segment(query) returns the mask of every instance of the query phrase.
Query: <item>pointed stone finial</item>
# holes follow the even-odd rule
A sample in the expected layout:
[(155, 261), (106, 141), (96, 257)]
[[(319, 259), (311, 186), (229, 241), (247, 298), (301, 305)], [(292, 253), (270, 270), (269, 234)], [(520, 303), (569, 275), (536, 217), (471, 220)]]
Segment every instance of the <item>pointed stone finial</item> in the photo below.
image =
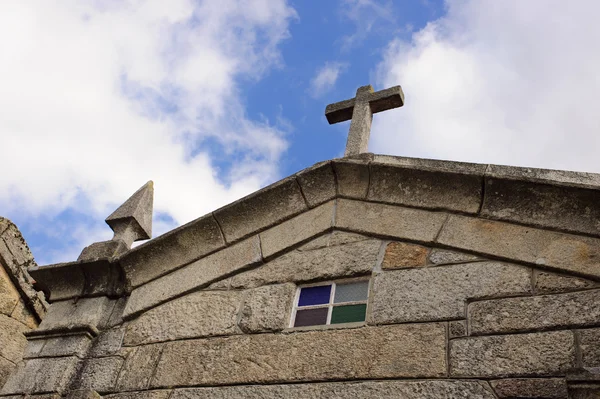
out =
[(132, 195), (129, 199), (113, 212), (105, 221), (110, 226), (114, 233), (112, 240), (94, 243), (84, 249), (77, 260), (83, 261), (102, 258), (109, 258), (120, 255), (130, 249), (133, 242), (136, 241), (151, 238), (152, 232), (153, 194), (153, 182), (149, 181)]
[(153, 182), (149, 181), (138, 190), (106, 219), (106, 222), (114, 232), (113, 240), (121, 240), (125, 242), (128, 248), (135, 241), (151, 238), (152, 232), (153, 191)]

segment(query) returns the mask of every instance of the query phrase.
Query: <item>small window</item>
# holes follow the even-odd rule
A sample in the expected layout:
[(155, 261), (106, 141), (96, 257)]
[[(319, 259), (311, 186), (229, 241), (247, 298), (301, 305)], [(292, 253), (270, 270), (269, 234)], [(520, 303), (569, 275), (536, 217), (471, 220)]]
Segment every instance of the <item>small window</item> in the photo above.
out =
[(291, 327), (299, 327), (360, 322), (365, 321), (369, 286), (369, 280), (360, 280), (362, 281), (335, 282), (318, 285), (300, 287), (296, 297), (292, 314)]

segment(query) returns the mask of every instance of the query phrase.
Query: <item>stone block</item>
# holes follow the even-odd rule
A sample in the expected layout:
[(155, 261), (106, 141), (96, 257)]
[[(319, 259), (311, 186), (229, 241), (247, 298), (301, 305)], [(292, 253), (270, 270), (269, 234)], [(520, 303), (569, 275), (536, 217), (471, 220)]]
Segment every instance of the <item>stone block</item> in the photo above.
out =
[(307, 203), (311, 208), (319, 205), (336, 197), (336, 183), (335, 176), (331, 161), (326, 162), (318, 163), (311, 167), (302, 171), (296, 175), (299, 184), (301, 188)]
[(227, 335), (236, 333), (236, 325), (238, 312), (242, 301), (241, 293), (237, 291), (200, 291), (178, 298), (145, 312), (128, 325), (123, 344), (132, 346), (150, 343), (197, 337), (205, 337), (219, 335)]
[(83, 293), (86, 282), (84, 274), (79, 264), (75, 263), (69, 264), (61, 264), (39, 267), (32, 267), (28, 269), (29, 274), (35, 279), (37, 283), (36, 288), (44, 291), (48, 300), (53, 302), (68, 299), (80, 297)]
[(28, 358), (39, 357), (39, 354), (43, 348), (44, 344), (45, 346), (46, 341), (45, 339), (37, 338), (31, 338), (27, 341), (27, 345), (23, 354), (23, 358)]
[(425, 266), (427, 261), (427, 257), (428, 249), (418, 245), (400, 242), (392, 242), (387, 245), (382, 264), (382, 269), (395, 269), (416, 267)]
[(15, 307), (12, 313), (11, 312), (11, 317), (16, 320), (27, 326), (28, 328), (33, 329), (37, 328), (38, 324), (39, 324), (37, 319), (24, 302), (23, 300), (19, 300), (19, 303)]
[(591, 326), (600, 322), (600, 290), (591, 290), (579, 292), (561, 294), (488, 300), (470, 303), (468, 307), (468, 316), (471, 335), (477, 335), (499, 333), (507, 333), (553, 329), (564, 329), (575, 327)]
[(338, 195), (350, 198), (363, 199), (367, 196), (369, 184), (369, 167), (367, 162), (356, 160), (345, 159), (343, 160), (333, 160), (333, 167), (336, 175)]
[(591, 329), (581, 330), (576, 333), (579, 335), (579, 343), (581, 355), (582, 366), (586, 368), (600, 368), (600, 328)]
[(452, 173), (445, 171), (434, 171), (412, 168), (405, 168), (394, 165), (373, 162), (370, 166), (370, 182), (367, 200), (433, 209), (443, 209), (474, 214), (478, 212), (481, 203), (482, 193), (483, 174), (468, 174)]
[(464, 320), (455, 320), (449, 322), (449, 338), (454, 338), (463, 337), (467, 335), (467, 328), (466, 321)]
[(217, 281), (209, 285), (206, 289), (207, 290), (228, 290), (230, 287), (232, 277), (228, 277), (230, 278), (225, 278)]
[(15, 320), (7, 316), (0, 314), (0, 356), (5, 358), (15, 363), (21, 360), (25, 348), (28, 342), (23, 334), (23, 332), (30, 330), (27, 327)]
[(437, 248), (433, 248), (429, 255), (429, 259), (430, 263), (437, 265), (452, 264), (473, 262), (475, 261), (486, 260), (478, 256), (461, 252)]
[(213, 213), (221, 227), (227, 242), (237, 241), (253, 233), (278, 223), (308, 209), (298, 183), (295, 177), (289, 177), (254, 193), (220, 209)]
[(496, 399), (485, 382), (475, 381), (457, 381), (427, 380), (425, 381), (379, 381), (322, 383), (271, 385), (257, 385), (207, 388), (190, 388), (174, 390), (170, 399), (277, 399), (283, 398), (294, 399), (332, 399), (384, 398), (393, 399), (465, 399)]
[(151, 387), (156, 388), (177, 386), (245, 384), (355, 379), (408, 378), (441, 377), (446, 375), (446, 359), (445, 326), (441, 324), (414, 324), (407, 325), (304, 332), (289, 334), (257, 334), (208, 339), (171, 342), (167, 344), (155, 372)]
[(558, 293), (562, 292), (579, 290), (598, 286), (598, 283), (583, 278), (546, 272), (537, 270), (534, 270), (534, 291), (539, 294)]
[[(71, 335), (48, 338), (44, 340), (42, 339), (34, 340), (37, 341), (45, 341), (43, 347), (33, 356), (38, 357), (48, 357), (71, 356), (83, 357), (86, 353), (91, 344), (91, 339), (89, 335), (85, 334), (79, 334), (77, 335)], [(30, 340), (30, 343), (35, 342)], [(33, 357), (31, 353), (29, 355)]]
[(219, 279), (239, 270), (258, 263), (262, 261), (259, 238), (255, 236), (243, 241), (199, 260), (157, 280), (151, 282), (134, 290), (128, 300), (123, 317), (128, 318), (160, 304), (170, 299), (208, 285), (215, 280)]
[(382, 204), (348, 200), (344, 199), (338, 199), (336, 214), (336, 227), (343, 229), (348, 229), (360, 233), (373, 234), (401, 239), (414, 240), (429, 243), (434, 241), (447, 216), (443, 213), (435, 212)]
[[(151, 345), (140, 346), (129, 350), (123, 366), (118, 378), (116, 391), (143, 390), (147, 388), (149, 384), (156, 366), (163, 350), (163, 344), (155, 344)], [(171, 372), (175, 373), (179, 373), (184, 370), (172, 369)], [(192, 342), (190, 341), (182, 341), (185, 342)]]
[(560, 376), (564, 374), (575, 366), (575, 345), (573, 333), (569, 331), (557, 331), (526, 334), (459, 338), (450, 341), (449, 361), (450, 365), (450, 376), (454, 378), (469, 377), (497, 378), (508, 377)]
[(555, 181), (550, 184), (539, 183), (526, 180), (519, 180), (488, 177), (485, 183), (485, 197), (481, 211), (481, 216), (497, 219), (580, 233), (599, 235), (598, 228), (600, 224), (600, 208), (596, 205), (600, 200), (600, 191), (597, 187), (593, 189), (557, 185)]
[(169, 399), (171, 394), (171, 390), (152, 390), (154, 391), (132, 392), (125, 392), (116, 394), (106, 395), (105, 394), (104, 399)]
[(457, 248), (535, 264), (585, 275), (600, 277), (600, 239), (565, 234), (501, 222), (485, 220), (456, 215), (451, 215), (443, 228), (437, 241), (442, 244)]
[(600, 187), (600, 175), (595, 173), (578, 172), (546, 169), (530, 168), (500, 165), (489, 165), (485, 173), (488, 178), (535, 182), (536, 183), (553, 184), (565, 187), (594, 188)]
[(102, 395), (101, 397), (97, 392), (93, 390), (85, 389), (86, 390), (82, 390), (70, 391), (66, 398), (67, 399), (102, 399)]
[(111, 314), (106, 324), (105, 328), (112, 328), (116, 326), (120, 325), (124, 322), (123, 318), (123, 314), (129, 297), (122, 297), (116, 301)]
[(2, 239), (12, 255), (12, 258), (17, 265), (22, 266), (28, 266), (34, 264), (35, 262), (28, 246), (26, 242), (16, 226), (10, 221), (7, 227), (0, 235), (0, 239)]
[(20, 299), (20, 295), (5, 270), (0, 263), (0, 314), (2, 314), (10, 316)]
[(514, 398), (531, 399), (568, 399), (567, 385), (565, 379), (555, 378), (548, 379), (506, 379), (494, 381), (490, 383), (499, 399), (510, 399)]
[(465, 304), (468, 299), (505, 295), (529, 293), (531, 289), (530, 280), (530, 268), (498, 262), (478, 262), (474, 263), (428, 268), (407, 269), (392, 271), (385, 271), (375, 277), (372, 295), (371, 318), (368, 322), (378, 324), (447, 320), (464, 318), (466, 313)]
[(0, 357), (0, 387), (4, 385), (8, 379), (12, 371), (16, 368), (15, 364), (2, 357)]
[[(319, 281), (337, 278), (369, 274), (375, 266), (381, 246), (381, 241), (372, 239), (365, 240), (364, 237), (351, 234), (341, 233), (331, 237), (321, 237), (308, 243), (293, 251), (274, 259), (255, 269), (244, 272), (234, 276), (231, 283), (231, 288), (250, 288), (274, 283)], [(350, 241), (345, 244), (344, 240)]]
[(92, 346), (89, 352), (89, 356), (96, 357), (114, 355), (118, 353), (122, 346), (125, 329), (123, 328), (116, 328), (104, 331), (103, 331), (94, 339)]
[(57, 330), (63, 331), (66, 329), (72, 329), (76, 327), (88, 328), (93, 330), (97, 328), (103, 321), (109, 317), (114, 305), (113, 301), (106, 297), (97, 297), (93, 298), (84, 298), (77, 301), (67, 300), (53, 303), (44, 319), (40, 324), (37, 332), (49, 332)]
[(209, 214), (177, 228), (169, 232), (133, 249), (120, 260), (128, 280), (133, 287), (137, 287), (147, 282), (185, 265), (221, 248), (225, 245), (219, 226), (213, 216)]
[(54, 392), (61, 393), (67, 388), (70, 378), (74, 375), (79, 359), (76, 357), (61, 357), (59, 358), (47, 358), (31, 359), (21, 362), (5, 384), (0, 392), (1, 395), (6, 395), (28, 393), (43, 393)]
[(331, 201), (316, 208), (303, 213), (270, 229), (260, 233), (261, 246), (263, 257), (267, 258), (312, 237), (331, 229), (334, 221), (334, 216), (335, 202)]
[(288, 283), (288, 284), (273, 285), (265, 286), (250, 290), (242, 308), (241, 317), (239, 322), (239, 326), (243, 332), (249, 333), (281, 331), (289, 325), (290, 313), (296, 289), (296, 285)]
[(103, 392), (112, 391), (118, 378), (119, 372), (123, 364), (124, 359), (120, 357), (102, 357), (104, 358), (86, 359), (81, 370), (75, 379), (71, 389), (83, 390), (81, 389), (92, 389), (96, 391)]

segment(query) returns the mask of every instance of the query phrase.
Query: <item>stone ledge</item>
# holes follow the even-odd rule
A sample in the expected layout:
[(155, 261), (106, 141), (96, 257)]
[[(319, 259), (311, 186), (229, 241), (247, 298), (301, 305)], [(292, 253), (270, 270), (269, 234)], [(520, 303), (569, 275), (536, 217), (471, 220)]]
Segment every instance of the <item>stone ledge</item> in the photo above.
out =
[(294, 176), (282, 180), (226, 206), (213, 213), (221, 228), (227, 242), (231, 243), (239, 240), (265, 228), (276, 224), (308, 209), (308, 208), (296, 177)]

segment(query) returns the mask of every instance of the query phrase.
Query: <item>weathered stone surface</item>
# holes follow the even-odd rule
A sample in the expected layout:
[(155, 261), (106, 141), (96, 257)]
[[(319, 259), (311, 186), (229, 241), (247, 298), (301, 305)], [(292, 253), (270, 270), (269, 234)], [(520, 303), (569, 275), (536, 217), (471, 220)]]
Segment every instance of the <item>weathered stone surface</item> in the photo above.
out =
[(571, 276), (552, 273), (542, 271), (534, 270), (534, 288), (535, 292), (541, 294), (565, 292), (593, 287), (598, 285), (597, 283), (586, 279)]
[[(91, 343), (90, 337), (86, 334), (79, 334), (77, 335), (73, 335), (61, 336), (44, 339), (38, 339), (30, 341), (28, 346), (27, 355), (29, 357), (47, 357), (70, 356), (76, 356), (80, 357), (84, 356)], [(39, 342), (44, 344), (37, 352), (34, 352), (34, 344)]]
[(429, 257), (429, 261), (433, 264), (440, 265), (447, 264), (466, 263), (480, 260), (484, 260), (484, 259), (475, 255), (460, 252), (437, 248), (433, 248), (430, 253)]
[(474, 263), (441, 267), (409, 269), (384, 272), (376, 276), (372, 293), (371, 323), (380, 324), (457, 319), (465, 317), (465, 303), (467, 299), (524, 293), (530, 292), (530, 269), (515, 265), (498, 262), (479, 262)]
[(428, 248), (413, 244), (398, 242), (392, 242), (387, 245), (382, 264), (382, 269), (395, 269), (415, 267), (426, 265)]
[(569, 391), (570, 399), (596, 399), (600, 398), (600, 384), (578, 384), (576, 385), (569, 385)]
[(29, 272), (38, 282), (39, 289), (42, 289), (48, 297), (48, 300), (53, 302), (73, 298), (81, 297), (86, 282), (84, 274), (79, 264), (73, 264), (67, 267), (63, 264), (49, 266), (29, 268)]
[(505, 179), (527, 181), (538, 183), (555, 184), (565, 187), (576, 187), (597, 189), (600, 185), (600, 174), (592, 173), (532, 168), (498, 165), (488, 165), (486, 172), (486, 177), (497, 179)]
[(349, 229), (355, 232), (382, 235), (402, 239), (415, 240), (423, 242), (433, 242), (446, 218), (446, 214), (442, 213), (382, 204), (338, 199), (336, 215), (336, 226), (345, 229)]
[(110, 215), (107, 217), (106, 222), (115, 233), (113, 240), (122, 240), (126, 243), (127, 247), (131, 247), (131, 242), (146, 239), (150, 239), (152, 235), (152, 225), (153, 203), (154, 189), (152, 181), (149, 181), (139, 189)]
[(296, 244), (319, 234), (331, 228), (333, 223), (335, 204), (333, 200), (314, 209), (310, 210), (261, 233), (260, 238), (263, 257), (267, 258)]
[(215, 217), (221, 227), (227, 242), (233, 242), (265, 228), (278, 223), (307, 209), (306, 204), (298, 183), (294, 177), (290, 177), (247, 196), (214, 212)]
[(554, 378), (550, 379), (508, 379), (492, 381), (491, 385), (497, 396), (501, 399), (521, 398), (526, 399), (566, 399), (568, 396), (566, 381), (563, 379)]
[(113, 355), (117, 353), (120, 349), (122, 345), (125, 329), (123, 328), (117, 328), (104, 331), (94, 339), (92, 346), (89, 352), (89, 356), (95, 357)]
[(0, 314), (11, 315), (20, 298), (20, 294), (14, 286), (5, 270), (0, 262)]
[[(163, 345), (147, 345), (129, 349), (126, 359), (118, 378), (116, 391), (139, 390), (147, 389), (154, 370), (163, 350)], [(169, 371), (176, 374), (183, 370), (173, 369)], [(192, 341), (183, 341), (187, 343)]]
[[(314, 241), (308, 243), (293, 251), (272, 260), (257, 268), (234, 276), (231, 284), (231, 288), (250, 288), (273, 283), (294, 282), (303, 282), (369, 274), (376, 264), (381, 244), (379, 240), (360, 238), (360, 241), (352, 241), (362, 237), (356, 235), (338, 234), (336, 238), (321, 237)], [(344, 237), (351, 241), (346, 244), (342, 242)], [(338, 241), (342, 243), (336, 246)]]
[(29, 330), (26, 326), (7, 316), (0, 314), (0, 356), (1, 356), (15, 363), (21, 360), (27, 341), (22, 332)]
[(500, 222), (479, 219), (455, 215), (451, 215), (441, 231), (438, 242), (445, 245), (496, 256), (513, 259), (591, 276), (600, 277), (600, 239), (570, 235)]
[(334, 198), (336, 194), (336, 187), (335, 176), (331, 161), (318, 163), (296, 175), (301, 188), (309, 207), (314, 207), (330, 200)]
[(0, 387), (3, 386), (8, 379), (11, 372), (16, 368), (15, 364), (7, 360), (2, 357), (0, 357)]
[(262, 261), (259, 238), (255, 236), (199, 260), (187, 266), (159, 279), (138, 288), (131, 293), (124, 312), (126, 318), (151, 308), (170, 299), (207, 285), (214, 280)]
[(455, 320), (449, 322), (449, 338), (453, 338), (462, 337), (467, 335), (467, 330), (466, 321), (464, 320)]
[(25, 325), (31, 329), (35, 329), (38, 325), (38, 322), (36, 318), (33, 313), (29, 310), (27, 305), (25, 304), (23, 300), (19, 300), (19, 303), (15, 307), (11, 315), (12, 318), (20, 322)]
[(243, 306), (239, 326), (244, 333), (252, 333), (270, 331), (279, 331), (289, 326), (290, 313), (296, 288), (294, 284), (285, 284), (264, 286), (250, 290)]
[(133, 287), (137, 287), (147, 282), (178, 268), (218, 249), (225, 245), (219, 226), (213, 216), (209, 214), (180, 227), (135, 248), (125, 255), (120, 261), (125, 271), (128, 281)]
[(132, 392), (127, 392), (109, 395), (104, 396), (105, 399), (168, 399), (171, 392), (170, 390), (152, 390), (154, 391)]
[(66, 389), (70, 378), (75, 373), (77, 364), (79, 360), (77, 357), (61, 357), (59, 358), (49, 358), (31, 359), (21, 362), (1, 390), (0, 394), (5, 395), (24, 393), (41, 393), (56, 392), (61, 393)]
[(179, 298), (159, 306), (144, 313), (128, 325), (124, 340), (124, 345), (136, 345), (187, 338), (234, 334), (236, 330), (237, 315), (241, 304), (241, 293), (237, 291), (199, 291)]
[(72, 387), (74, 389), (94, 389), (95, 391), (102, 392), (111, 391), (114, 387), (121, 368), (125, 359), (118, 357), (102, 357), (104, 358), (86, 359), (86, 360)]
[(58, 329), (71, 329), (75, 327), (89, 327), (93, 329), (97, 328), (103, 321), (109, 317), (115, 303), (106, 297), (97, 297), (95, 298), (84, 298), (77, 301), (67, 300), (53, 303), (44, 319), (39, 326), (38, 331), (52, 331)]
[(562, 186), (555, 183), (549, 184), (543, 184), (530, 181), (496, 178), (487, 177), (486, 180), (485, 195), (481, 211), (481, 215), (495, 219), (514, 221), (521, 223), (553, 228), (580, 233), (598, 235), (600, 224), (600, 209), (597, 205), (600, 200), (600, 190)]
[(338, 193), (340, 196), (352, 198), (362, 199), (366, 198), (369, 184), (369, 170), (368, 163), (363, 161), (346, 159), (342, 160), (333, 160), (333, 167), (336, 175), (338, 187)]
[(112, 328), (120, 325), (124, 322), (123, 318), (123, 314), (129, 297), (120, 297), (115, 303), (111, 314), (106, 324), (105, 328)]
[(336, 230), (335, 230), (330, 233), (327, 233), (316, 238), (303, 245), (302, 245), (301, 249), (305, 251), (307, 250), (320, 249), (340, 245), (353, 243), (361, 241), (372, 240), (372, 238), (363, 235)]
[(66, 399), (102, 399), (102, 398), (95, 390), (83, 389), (85, 390), (80, 390), (70, 391), (67, 396)]
[(481, 204), (483, 175), (453, 173), (438, 171), (430, 171), (412, 168), (403, 168), (398, 166), (379, 163), (370, 163), (370, 182), (367, 200), (434, 209), (445, 209), (469, 213), (477, 213)]
[(274, 385), (221, 387), (213, 388), (192, 388), (175, 390), (170, 399), (279, 399), (283, 398), (296, 399), (312, 398), (317, 399), (352, 399), (363, 398), (382, 399), (386, 398), (393, 399), (465, 399), (495, 399), (486, 383), (478, 381), (455, 381), (429, 380), (427, 381), (374, 381), (360, 382)]
[(582, 362), (582, 367), (589, 367), (600, 368), (600, 328), (594, 329), (578, 330)]
[(564, 328), (588, 326), (600, 324), (600, 290), (587, 291), (552, 295), (496, 299), (470, 303), (468, 307), (468, 315), (471, 335), (517, 332), (536, 330), (542, 330), (554, 328)]
[(218, 280), (210, 285), (205, 289), (210, 290), (228, 290), (230, 287), (231, 281), (231, 277), (220, 280)]
[(558, 331), (526, 334), (495, 336), (458, 338), (450, 341), (450, 377), (506, 377), (547, 376), (564, 375), (567, 371), (575, 366), (575, 346), (573, 333), (569, 331)]
[(198, 340), (177, 341), (167, 344), (157, 368), (151, 387), (257, 383), (376, 378), (427, 377), (440, 377), (446, 374), (445, 328), (443, 324), (416, 324), (406, 325), (306, 332), (290, 334), (258, 334)]

